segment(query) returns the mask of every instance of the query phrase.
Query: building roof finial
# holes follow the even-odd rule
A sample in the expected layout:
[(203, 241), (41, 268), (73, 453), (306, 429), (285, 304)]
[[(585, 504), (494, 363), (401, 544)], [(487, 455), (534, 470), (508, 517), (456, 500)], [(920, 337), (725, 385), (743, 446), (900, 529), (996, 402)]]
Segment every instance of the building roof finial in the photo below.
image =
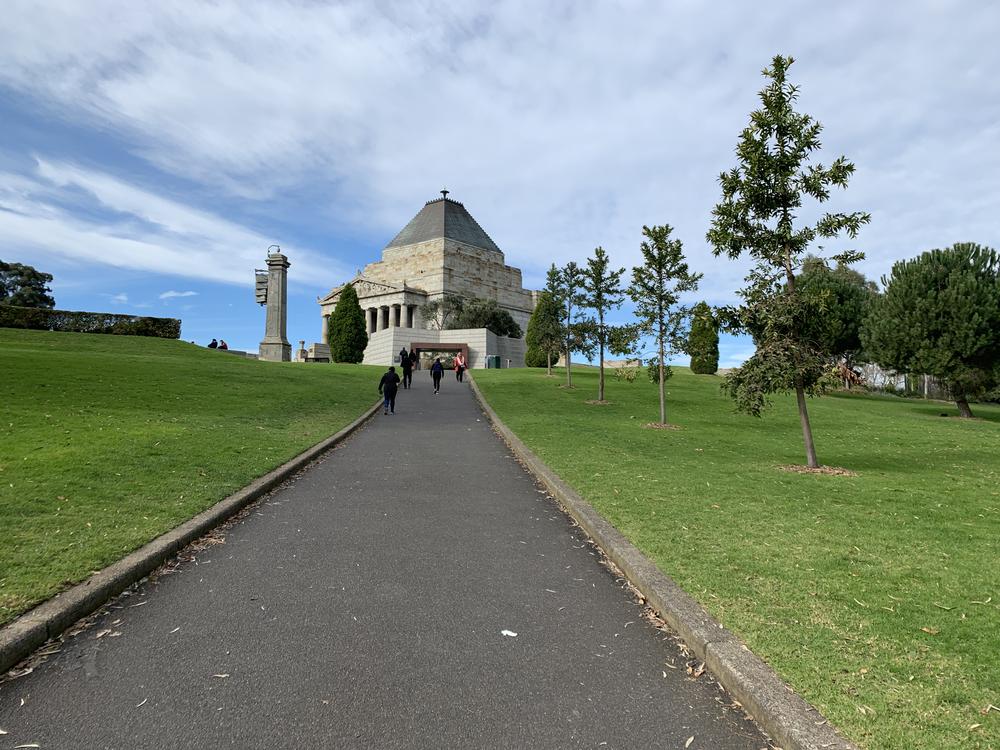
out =
[(445, 188), (440, 191), (443, 197), (443, 198), (447, 200), (447, 196), (450, 191)]

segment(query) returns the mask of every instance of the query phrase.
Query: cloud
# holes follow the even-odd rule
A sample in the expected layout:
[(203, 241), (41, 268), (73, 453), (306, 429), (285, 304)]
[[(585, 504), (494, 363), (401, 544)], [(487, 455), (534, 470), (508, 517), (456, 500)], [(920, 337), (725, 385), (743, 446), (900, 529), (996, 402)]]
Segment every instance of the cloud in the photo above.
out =
[(159, 299), (164, 300), (175, 298), (197, 296), (198, 293), (194, 291), (184, 291), (182, 292), (171, 290), (159, 294)]
[(110, 296), (110, 301), (116, 304), (128, 304), (128, 297), (126, 293), (120, 293), (115, 295)]
[[(235, 223), (155, 193), (102, 172), (67, 164), (38, 159), (33, 175), (0, 172), (0, 232), (8, 243), (43, 254), (53, 254), (92, 264), (234, 284), (253, 284), (253, 267), (260, 266), (271, 239)], [(347, 275), (347, 267), (309, 249), (290, 245), (286, 248), (293, 259), (292, 283), (306, 278), (310, 284), (331, 286)]]
[[(672, 223), (695, 268), (707, 273), (698, 296), (718, 302), (731, 300), (748, 266), (712, 257), (704, 238), (719, 191), (716, 176), (736, 162), (732, 151), (763, 83), (758, 71), (779, 51), (799, 58), (791, 78), (802, 86), (800, 106), (825, 124), (823, 162), (844, 153), (859, 165), (851, 188), (830, 201), (835, 210), (870, 210), (875, 218), (856, 243), (834, 243), (830, 250), (855, 245), (869, 254), (861, 269), (877, 278), (896, 260), (964, 238), (1000, 245), (993, 209), (1000, 201), (1000, 125), (1000, 51), (993, 38), (1000, 23), (1000, 5), (970, 1), (870, 4), (862, 0), (803, 6), (793, 0), (766, 3), (546, 3), (374, 4), (364, 0), (339, 2), (160, 4), (127, 6), (108, 0), (52, 2), (42, 15), (29, 0), (11, 0), (0, 33), (0, 85), (35, 98), (61, 117), (115, 137), (121, 148), (157, 170), (277, 216), (306, 205), (309, 224), (387, 240), (443, 185), (449, 186), (536, 287), (549, 263), (580, 260), (601, 244), (621, 266), (636, 263), (642, 224)], [(140, 223), (132, 235), (123, 221), (102, 225), (48, 204), (0, 227), (24, 241), (49, 231), (62, 248), (92, 244), (95, 251), (64, 250), (142, 269), (243, 284), (267, 241), (255, 232), (106, 176), (52, 163), (43, 176), (70, 194), (79, 188)], [(351, 274), (306, 250), (298, 268), (326, 274), (330, 284)]]

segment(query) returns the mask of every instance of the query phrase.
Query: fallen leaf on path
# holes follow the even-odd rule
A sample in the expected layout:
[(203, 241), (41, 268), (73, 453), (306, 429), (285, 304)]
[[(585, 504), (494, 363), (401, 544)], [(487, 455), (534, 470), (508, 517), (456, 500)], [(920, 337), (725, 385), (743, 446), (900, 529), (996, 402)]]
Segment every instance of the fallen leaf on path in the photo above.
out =
[(694, 736), (691, 736), (686, 742), (684, 746), (686, 748), (690, 747), (690, 746), (693, 742), (695, 738)]
[(504, 629), (504, 630), (500, 631), (503, 636), (513, 637), (517, 637), (518, 634), (516, 632)]
[(227, 673), (221, 673), (219, 674), (214, 674), (213, 677), (216, 678), (227, 678), (231, 676)]
[(701, 676), (705, 671), (705, 664), (706, 663), (702, 662), (695, 665), (688, 665), (687, 670), (688, 675), (696, 678)]
[(137, 703), (136, 708), (143, 706), (148, 700), (148, 698), (146, 698), (138, 704)]
[(169, 634), (172, 634), (178, 632), (180, 629), (180, 627), (176, 627), (172, 631), (171, 630)]
[(112, 633), (112, 631), (109, 627), (108, 629), (104, 629), (100, 631), (95, 635), (95, 639), (100, 639)]
[(27, 744), (23, 744), (15, 746), (15, 750), (26, 748), (40, 748), (40, 745), (36, 743), (29, 743)]

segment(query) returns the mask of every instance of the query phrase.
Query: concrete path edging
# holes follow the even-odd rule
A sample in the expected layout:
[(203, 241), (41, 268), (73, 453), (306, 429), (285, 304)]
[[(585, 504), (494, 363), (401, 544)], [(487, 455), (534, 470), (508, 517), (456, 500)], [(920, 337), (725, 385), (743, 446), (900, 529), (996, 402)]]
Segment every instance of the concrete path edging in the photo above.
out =
[(526, 467), (546, 488), (601, 549), (608, 558), (619, 567), (657, 613), (681, 638), (719, 682), (755, 719), (783, 750), (858, 750), (857, 746), (841, 737), (822, 715), (789, 687), (768, 664), (752, 653), (738, 637), (710, 616), (700, 604), (683, 590), (542, 461), (507, 427), (488, 403), (469, 372), (472, 389), (480, 405), (496, 430)]
[(378, 411), (382, 404), (381, 399), (352, 423), (197, 515), (93, 575), (89, 579), (58, 594), (0, 628), (0, 675), (17, 664), (50, 639), (59, 635), (80, 619), (92, 613), (137, 581), (148, 575), (182, 549), (273, 489), (356, 431)]

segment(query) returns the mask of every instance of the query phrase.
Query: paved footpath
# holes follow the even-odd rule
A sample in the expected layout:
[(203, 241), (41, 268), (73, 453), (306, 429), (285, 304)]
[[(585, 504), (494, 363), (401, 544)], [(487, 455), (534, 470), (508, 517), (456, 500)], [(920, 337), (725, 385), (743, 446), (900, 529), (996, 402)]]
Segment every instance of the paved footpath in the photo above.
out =
[(399, 393), (396, 416), (381, 416), (225, 532), (225, 544), (211, 545), (171, 574), (127, 597), (30, 674), (0, 686), (0, 750), (36, 742), (40, 748), (665, 748), (759, 750), (768, 744), (707, 677), (692, 680), (674, 643), (642, 619), (642, 612), (552, 500), (539, 490), (487, 424), (467, 385), (447, 374), (440, 395), (433, 395), (426, 373), (416, 373), (416, 387)]

